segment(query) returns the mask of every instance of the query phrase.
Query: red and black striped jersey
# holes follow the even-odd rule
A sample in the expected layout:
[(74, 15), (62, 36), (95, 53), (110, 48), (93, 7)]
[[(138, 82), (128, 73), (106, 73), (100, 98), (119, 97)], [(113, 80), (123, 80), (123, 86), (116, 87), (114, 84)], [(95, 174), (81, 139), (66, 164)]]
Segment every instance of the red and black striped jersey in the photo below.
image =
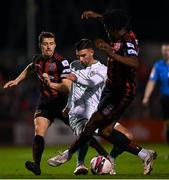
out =
[(40, 92), (42, 96), (47, 97), (56, 97), (58, 96), (58, 92), (55, 90), (50, 88), (45, 84), (43, 76), (42, 77), (43, 73), (47, 73), (49, 75), (51, 82), (59, 83), (63, 80), (62, 79), (66, 77), (66, 75), (70, 73), (70, 69), (68, 60), (65, 59), (56, 52), (55, 52), (53, 56), (52, 57), (48, 59), (44, 59), (41, 55), (34, 56), (33, 61), (33, 66), (35, 70), (39, 80), (40, 84)]
[[(121, 93), (123, 94), (134, 95), (135, 93), (136, 86), (135, 81), (135, 68), (131, 67), (117, 61), (112, 61), (108, 60), (108, 83), (110, 83), (112, 87), (115, 87), (113, 89), (117, 90), (121, 95)], [(124, 56), (138, 56), (138, 43), (134, 33), (131, 31), (126, 33), (119, 39), (119, 40), (113, 43), (111, 43), (111, 46), (114, 52), (117, 54)]]

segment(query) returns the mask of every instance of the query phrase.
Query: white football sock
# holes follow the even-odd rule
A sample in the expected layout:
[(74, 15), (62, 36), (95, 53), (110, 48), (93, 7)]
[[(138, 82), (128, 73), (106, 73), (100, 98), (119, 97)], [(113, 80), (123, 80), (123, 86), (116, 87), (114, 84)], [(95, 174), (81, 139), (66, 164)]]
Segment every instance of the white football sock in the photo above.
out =
[(138, 155), (142, 160), (144, 160), (148, 153), (148, 151), (146, 149), (142, 148), (140, 152), (139, 151)]

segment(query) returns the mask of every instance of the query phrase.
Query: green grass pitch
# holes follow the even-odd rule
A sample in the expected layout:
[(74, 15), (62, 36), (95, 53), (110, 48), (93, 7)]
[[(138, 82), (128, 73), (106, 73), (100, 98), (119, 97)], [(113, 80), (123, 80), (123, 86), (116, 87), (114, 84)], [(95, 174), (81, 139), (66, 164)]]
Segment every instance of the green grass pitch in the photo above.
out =
[[(154, 163), (153, 171), (152, 171), (151, 175), (147, 176), (142, 175), (143, 171), (143, 168), (141, 160), (138, 157), (125, 152), (117, 158), (116, 163), (116, 169), (117, 175), (113, 176), (107, 175), (92, 175), (90, 171), (88, 175), (82, 176), (77, 176), (73, 175), (73, 173), (76, 163), (75, 159), (77, 155), (74, 155), (72, 160), (63, 165), (59, 167), (52, 167), (48, 166), (47, 161), (48, 158), (56, 153), (60, 150), (62, 151), (66, 149), (66, 146), (47, 147), (47, 145), (43, 155), (41, 168), (42, 172), (41, 176), (36, 176), (31, 173), (25, 169), (24, 164), (25, 160), (31, 160), (31, 147), (14, 147), (16, 146), (8, 147), (0, 147), (0, 178), (5, 179), (36, 179), (34, 178), (45, 179), (86, 179), (128, 179), (126, 178), (135, 179), (141, 179), (145, 178), (152, 179), (169, 179), (169, 146), (165, 144), (144, 144), (144, 147), (150, 149), (156, 149), (158, 156)], [(90, 162), (91, 158), (97, 154), (92, 148), (90, 148), (86, 158), (86, 164), (88, 167)], [(111, 146), (106, 146), (106, 150), (110, 150)]]

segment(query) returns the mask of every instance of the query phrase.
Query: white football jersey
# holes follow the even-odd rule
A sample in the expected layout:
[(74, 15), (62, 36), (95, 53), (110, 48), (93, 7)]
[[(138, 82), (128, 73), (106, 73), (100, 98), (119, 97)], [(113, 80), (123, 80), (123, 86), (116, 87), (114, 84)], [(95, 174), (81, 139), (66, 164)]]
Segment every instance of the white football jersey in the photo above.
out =
[(70, 107), (69, 118), (74, 118), (72, 117), (79, 118), (84, 118), (89, 119), (93, 113), (97, 110), (97, 108), (101, 95), (107, 76), (107, 67), (103, 64), (102, 64), (98, 61), (94, 64), (88, 67), (83, 66), (80, 62), (79, 60), (78, 60), (71, 62), (70, 67), (71, 73), (75, 74), (77, 78), (77, 82), (73, 82), (72, 85), (71, 92), (68, 101), (67, 107)]

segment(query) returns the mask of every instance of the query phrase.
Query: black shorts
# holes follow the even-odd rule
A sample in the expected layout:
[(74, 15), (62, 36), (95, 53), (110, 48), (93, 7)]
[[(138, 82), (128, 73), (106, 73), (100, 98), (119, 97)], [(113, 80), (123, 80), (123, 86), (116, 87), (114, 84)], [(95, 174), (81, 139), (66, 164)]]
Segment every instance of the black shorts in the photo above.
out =
[(99, 105), (98, 106), (98, 111), (105, 116), (108, 117), (112, 118), (112, 121), (116, 120), (120, 120), (119, 119), (129, 105), (132, 101), (133, 100), (135, 95), (129, 95), (126, 93), (115, 88), (108, 84), (106, 84), (103, 90)]
[(164, 120), (169, 120), (169, 96), (163, 95), (162, 94), (161, 101), (161, 107), (162, 115)]
[(53, 122), (55, 118), (59, 118), (61, 120), (66, 124), (68, 125), (68, 118), (63, 117), (62, 115), (62, 111), (66, 105), (67, 103), (67, 97), (56, 97), (52, 98), (46, 97), (42, 97), (42, 95), (39, 99), (34, 116), (34, 118), (39, 117), (44, 117), (48, 119), (52, 122)]

